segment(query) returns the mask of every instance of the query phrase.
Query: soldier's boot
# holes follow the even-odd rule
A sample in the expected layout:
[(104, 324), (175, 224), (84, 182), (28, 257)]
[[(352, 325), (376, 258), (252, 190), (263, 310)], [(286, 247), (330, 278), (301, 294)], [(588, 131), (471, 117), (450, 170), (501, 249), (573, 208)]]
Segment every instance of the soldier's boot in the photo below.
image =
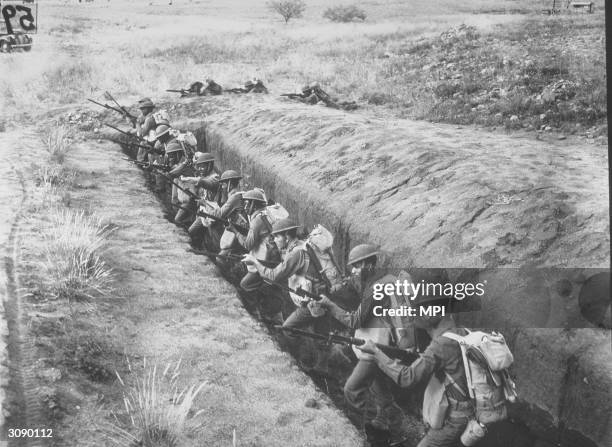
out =
[(390, 427), (389, 420), (384, 409), (377, 405), (376, 410), (376, 414), (374, 418), (370, 421), (370, 425), (374, 427), (379, 430), (389, 431)]
[(382, 429), (373, 425), (372, 426), (372, 421), (366, 423), (364, 428), (367, 442), (368, 442), (370, 447), (390, 447), (390, 434), (389, 430)]
[(402, 409), (394, 402), (394, 403), (389, 406), (385, 409), (388, 416), (387, 420), (389, 421), (391, 437), (390, 445), (394, 447), (404, 447), (411, 438), (410, 433), (410, 427), (407, 419)]
[(330, 346), (325, 345), (321, 346), (318, 346), (318, 350), (316, 358), (316, 362), (313, 367), (313, 371), (319, 374), (324, 375), (329, 375), (329, 361), (331, 354), (329, 347)]

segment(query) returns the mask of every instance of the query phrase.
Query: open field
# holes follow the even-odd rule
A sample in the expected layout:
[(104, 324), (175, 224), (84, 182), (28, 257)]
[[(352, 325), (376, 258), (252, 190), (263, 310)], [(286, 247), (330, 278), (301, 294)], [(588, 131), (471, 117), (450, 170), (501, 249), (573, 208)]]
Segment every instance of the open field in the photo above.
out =
[[(162, 95), (165, 88), (178, 88), (209, 76), (224, 86), (235, 86), (256, 75), (275, 93), (293, 92), (315, 79), (329, 92), (360, 103), (366, 112), (431, 121), (528, 130), (553, 129), (595, 137), (605, 134), (606, 105), (604, 16), (603, 2), (596, 2), (595, 14), (566, 13), (558, 16), (542, 16), (539, 9), (550, 6), (548, 1), (499, 1), (363, 2), (359, 5), (369, 16), (364, 23), (333, 23), (320, 17), (328, 2), (310, 1), (303, 19), (291, 20), (286, 26), (258, 0), (243, 6), (242, 2), (179, 1), (170, 6), (161, 2), (106, 2), (81, 4), (45, 2), (40, 5), (40, 28), (32, 54), (3, 55), (0, 104), (5, 115), (34, 111), (41, 102), (47, 106), (72, 103), (107, 90), (131, 100), (144, 95)], [(566, 96), (556, 97), (550, 88), (563, 79), (570, 82)], [(23, 72), (23, 76), (11, 77), (8, 72)]]

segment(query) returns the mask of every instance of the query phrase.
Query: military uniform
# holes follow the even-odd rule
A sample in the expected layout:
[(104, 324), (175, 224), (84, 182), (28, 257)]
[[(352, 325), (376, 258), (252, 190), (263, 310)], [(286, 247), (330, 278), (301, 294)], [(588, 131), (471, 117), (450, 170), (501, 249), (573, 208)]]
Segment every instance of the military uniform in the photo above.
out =
[(447, 385), (446, 392), (450, 406), (443, 425), (439, 430), (431, 428), (417, 447), (455, 447), (470, 418), (474, 413), (473, 405), (467, 394), (467, 384), (461, 351), (457, 342), (441, 335), (446, 332), (450, 332), (464, 336), (468, 333), (462, 328), (457, 328), (452, 320), (446, 318), (433, 330), (431, 343), (419, 359), (409, 366), (402, 365), (396, 360), (391, 359), (378, 349), (374, 352), (374, 357), (377, 367), (401, 387), (409, 388), (421, 383), (427, 382), (434, 374), (443, 382), (447, 374), (456, 385)]

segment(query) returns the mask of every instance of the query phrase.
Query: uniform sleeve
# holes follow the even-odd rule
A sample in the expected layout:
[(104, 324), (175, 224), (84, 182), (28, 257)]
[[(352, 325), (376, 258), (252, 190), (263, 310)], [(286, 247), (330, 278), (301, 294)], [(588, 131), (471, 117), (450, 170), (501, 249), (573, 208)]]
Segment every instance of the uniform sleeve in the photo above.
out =
[(227, 201), (218, 209), (213, 210), (210, 214), (214, 215), (216, 217), (225, 219), (228, 218), (231, 213), (241, 205), (241, 199), (239, 194), (234, 194), (229, 197)]
[(219, 186), (219, 182), (216, 175), (210, 175), (212, 176), (205, 177), (201, 177), (198, 181), (196, 186), (198, 187), (202, 187), (206, 189), (211, 191), (215, 191), (217, 190)]
[(243, 245), (244, 248), (249, 251), (259, 244), (263, 239), (266, 235), (266, 228), (262, 219), (260, 216), (257, 216), (251, 224), (247, 235), (245, 238)]
[(168, 174), (173, 177), (178, 177), (185, 171), (188, 164), (188, 160), (184, 159), (176, 165), (172, 170), (170, 170)]
[(306, 262), (306, 254), (303, 250), (297, 249), (289, 252), (280, 264), (274, 268), (270, 268), (264, 267), (258, 270), (262, 277), (274, 282), (281, 282), (297, 272), (307, 267)]
[(375, 353), (374, 358), (379, 368), (398, 385), (403, 388), (409, 388), (429, 380), (432, 375), (440, 366), (440, 359), (436, 351), (436, 344), (432, 344), (416, 361), (409, 366), (402, 365), (398, 360), (394, 360), (390, 358), (379, 349)]
[(330, 304), (330, 312), (334, 318), (349, 328), (355, 329), (365, 327), (367, 322), (372, 316), (372, 310), (374, 305), (374, 301), (371, 295), (368, 295), (359, 305), (355, 311), (349, 312), (341, 308), (334, 303)]

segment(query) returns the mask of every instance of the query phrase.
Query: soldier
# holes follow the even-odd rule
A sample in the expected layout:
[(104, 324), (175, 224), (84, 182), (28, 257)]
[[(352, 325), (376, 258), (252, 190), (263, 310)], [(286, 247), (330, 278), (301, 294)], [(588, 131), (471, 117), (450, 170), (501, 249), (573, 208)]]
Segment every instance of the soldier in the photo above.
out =
[[(373, 315), (374, 304), (389, 307), (389, 297), (377, 302), (373, 298), (373, 287), (375, 283), (392, 282), (395, 278), (381, 270), (375, 270), (379, 252), (375, 246), (368, 244), (361, 244), (353, 248), (349, 254), (348, 265), (352, 267), (351, 284), (361, 297), (361, 302), (355, 311), (349, 312), (341, 308), (324, 295), (319, 304), (329, 309), (332, 316), (347, 327), (356, 329), (355, 336), (360, 338), (371, 339), (380, 344), (393, 344), (394, 335), (390, 328), (391, 324), (382, 318)], [(377, 366), (372, 354), (355, 350), (358, 362), (344, 386), (344, 393), (347, 404), (366, 420), (368, 388), (371, 392), (376, 409), (376, 415), (374, 419), (366, 423), (366, 433), (373, 428), (377, 431), (389, 431), (389, 419), (387, 415), (389, 411), (396, 413), (391, 416), (400, 423), (393, 426), (394, 445), (400, 445), (407, 437), (403, 427), (398, 427), (404, 419), (401, 409), (394, 402), (392, 391), (392, 384)]]
[(245, 83), (245, 89), (247, 93), (262, 93), (267, 94), (268, 90), (260, 79), (256, 78), (252, 79), (254, 80), (250, 80)]
[[(197, 205), (205, 207), (207, 212), (211, 212), (211, 209), (218, 206), (220, 188), (219, 177), (214, 171), (214, 156), (209, 153), (203, 153), (199, 152), (194, 155), (193, 162), (195, 172), (193, 177), (181, 176), (180, 179), (184, 186), (189, 185), (192, 189), (195, 188), (194, 192), (199, 198)], [(204, 238), (207, 251), (217, 251), (219, 243), (221, 229), (218, 224), (205, 222), (210, 225), (204, 225), (203, 218), (196, 217), (188, 231), (193, 240), (201, 242)], [(192, 199), (188, 205), (189, 209), (195, 208), (196, 203)], [(178, 211), (187, 214), (183, 209)], [(180, 220), (184, 220), (181, 216)]]
[[(154, 135), (157, 125), (162, 123), (156, 123), (154, 116), (155, 105), (150, 98), (143, 98), (137, 103), (140, 110), (140, 113), (136, 120), (135, 126), (136, 128), (136, 135), (143, 139), (149, 139), (150, 134)], [(143, 162), (147, 157), (147, 153), (146, 149), (139, 147), (137, 155), (137, 161)]]
[[(254, 258), (266, 261), (278, 261), (278, 251), (269, 242), (269, 238), (272, 228), (265, 212), (267, 200), (262, 190), (254, 189), (246, 192), (242, 196), (249, 221), (249, 230), (246, 237), (237, 232), (236, 237), (243, 248), (251, 254)], [(240, 282), (240, 287), (246, 292), (254, 292), (261, 288), (260, 295), (267, 293), (265, 300), (257, 304), (270, 320), (282, 325), (282, 296), (270, 287), (262, 287), (263, 281), (258, 272), (256, 267), (252, 265), (247, 265), (247, 273)]]
[(213, 80), (209, 78), (205, 79), (206, 85), (204, 88), (200, 88), (199, 95), (200, 96), (217, 95), (221, 95), (223, 91), (223, 88)]
[[(372, 355), (377, 367), (401, 387), (409, 388), (428, 381), (434, 376), (444, 384), (449, 407), (441, 428), (430, 428), (427, 434), (419, 443), (417, 447), (452, 447), (459, 444), (459, 440), (474, 412), (473, 405), (469, 397), (465, 370), (461, 350), (457, 342), (442, 335), (448, 332), (463, 336), (467, 334), (466, 330), (455, 325), (452, 315), (447, 314), (443, 316), (417, 316), (413, 318), (413, 323), (416, 327), (426, 330), (432, 340), (430, 344), (418, 360), (409, 366), (402, 365), (388, 357), (375, 346), (373, 340), (367, 340), (365, 344), (357, 348), (368, 354)], [(430, 305), (435, 304), (448, 306), (448, 299), (440, 300), (440, 298), (428, 296), (418, 298), (418, 306)]]
[[(227, 170), (223, 172), (219, 181), (221, 190), (221, 195), (220, 208), (210, 210), (208, 213), (220, 219), (225, 219), (238, 225), (244, 228), (248, 226), (248, 221), (246, 217), (243, 213), (242, 191), (238, 190), (242, 176), (234, 170)], [(219, 241), (220, 254), (225, 255), (229, 254), (233, 251), (240, 250), (241, 247), (236, 238), (235, 231), (235, 227), (230, 226), (225, 228)], [(223, 260), (219, 262), (223, 265)]]

